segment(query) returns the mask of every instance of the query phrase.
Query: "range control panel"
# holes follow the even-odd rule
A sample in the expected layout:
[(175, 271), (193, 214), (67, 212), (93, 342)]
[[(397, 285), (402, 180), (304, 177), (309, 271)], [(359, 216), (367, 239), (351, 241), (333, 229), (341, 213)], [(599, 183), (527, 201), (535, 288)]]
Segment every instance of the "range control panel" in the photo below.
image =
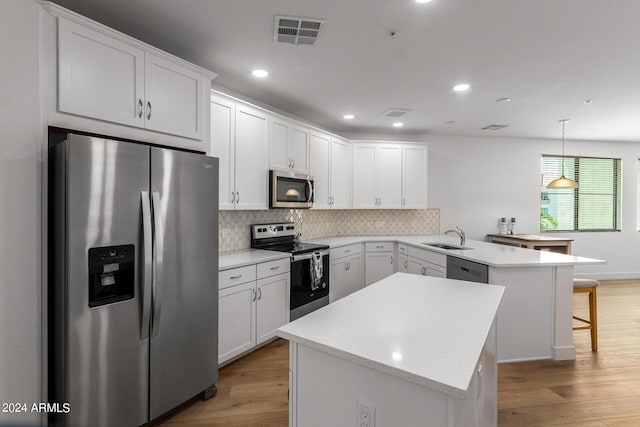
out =
[(296, 232), (295, 225), (294, 223), (283, 223), (279, 224), (260, 224), (251, 226), (252, 234), (252, 239), (260, 239), (277, 237), (288, 236), (295, 236)]

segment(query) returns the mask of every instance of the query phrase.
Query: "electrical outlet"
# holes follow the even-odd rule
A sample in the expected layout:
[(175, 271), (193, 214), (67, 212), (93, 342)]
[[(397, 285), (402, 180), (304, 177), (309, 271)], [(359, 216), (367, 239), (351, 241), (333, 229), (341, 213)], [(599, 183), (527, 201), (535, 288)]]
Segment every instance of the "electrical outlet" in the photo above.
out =
[(375, 427), (375, 407), (362, 401), (357, 401), (358, 417), (358, 427)]

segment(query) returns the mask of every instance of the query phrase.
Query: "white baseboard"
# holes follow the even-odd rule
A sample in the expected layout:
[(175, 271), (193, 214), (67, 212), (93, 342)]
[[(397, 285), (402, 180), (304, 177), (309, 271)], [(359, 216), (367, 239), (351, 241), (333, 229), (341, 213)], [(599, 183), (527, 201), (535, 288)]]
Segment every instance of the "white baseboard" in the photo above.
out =
[(552, 346), (552, 352), (554, 360), (576, 360), (576, 349), (573, 345), (571, 346)]

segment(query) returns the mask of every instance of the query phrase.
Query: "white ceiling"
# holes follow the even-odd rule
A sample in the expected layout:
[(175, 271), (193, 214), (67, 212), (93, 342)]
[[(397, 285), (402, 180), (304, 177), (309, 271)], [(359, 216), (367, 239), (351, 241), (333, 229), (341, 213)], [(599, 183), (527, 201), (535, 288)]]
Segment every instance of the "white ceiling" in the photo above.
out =
[[(409, 0), (57, 0), (62, 5), (220, 74), (215, 83), (339, 132), (472, 135), (559, 138), (561, 131), (558, 119), (571, 118), (566, 130), (568, 139), (640, 141), (640, 0), (436, 0), (422, 5)], [(325, 19), (325, 24), (317, 46), (297, 46), (273, 42), (274, 15), (286, 15)], [(406, 124), (401, 130), (391, 129), (392, 119), (381, 116), (390, 106), (412, 109), (402, 120)], [(260, 81), (249, 73), (258, 66), (271, 72), (268, 78)], [(452, 85), (464, 81), (473, 85), (467, 93), (453, 93)], [(510, 127), (497, 131), (479, 129), (492, 124), (506, 124)], [(344, 113), (355, 113), (356, 119), (348, 122), (341, 118)], [(385, 35), (389, 30), (399, 31), (393, 40)], [(513, 98), (510, 103), (495, 103), (501, 97)]]

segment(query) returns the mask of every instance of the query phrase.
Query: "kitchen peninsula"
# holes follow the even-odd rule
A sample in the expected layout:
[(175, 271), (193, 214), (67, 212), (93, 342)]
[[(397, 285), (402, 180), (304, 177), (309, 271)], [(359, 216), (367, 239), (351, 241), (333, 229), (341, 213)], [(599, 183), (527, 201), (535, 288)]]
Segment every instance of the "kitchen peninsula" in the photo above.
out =
[[(488, 283), (505, 286), (505, 292), (497, 317), (498, 349), (498, 361), (503, 362), (543, 359), (566, 360), (575, 359), (575, 349), (572, 338), (572, 305), (574, 266), (579, 265), (605, 264), (602, 260), (580, 257), (471, 240), (467, 240), (465, 249), (444, 249), (426, 245), (425, 243), (445, 244), (455, 246), (461, 242), (452, 236), (342, 236), (311, 240), (315, 243), (326, 244), (331, 247), (332, 259), (343, 247), (355, 252), (353, 248), (362, 245), (362, 254), (371, 247), (390, 245), (397, 248), (391, 253), (392, 261), (404, 256), (409, 262), (409, 273), (413, 261), (417, 265), (431, 265), (430, 261), (440, 265), (433, 271), (445, 278), (447, 259), (451, 257), (461, 260), (470, 261), (487, 269)], [(433, 275), (428, 268), (422, 268), (422, 274)], [(395, 265), (396, 271), (403, 271), (400, 265)], [(332, 280), (332, 288), (338, 285)], [(442, 261), (432, 261), (437, 257)]]
[(504, 291), (504, 287), (401, 273), (396, 273), (360, 291), (280, 328), (276, 334), (290, 341), (290, 426), (359, 425), (447, 426), (496, 425), (497, 418), (496, 312)]

